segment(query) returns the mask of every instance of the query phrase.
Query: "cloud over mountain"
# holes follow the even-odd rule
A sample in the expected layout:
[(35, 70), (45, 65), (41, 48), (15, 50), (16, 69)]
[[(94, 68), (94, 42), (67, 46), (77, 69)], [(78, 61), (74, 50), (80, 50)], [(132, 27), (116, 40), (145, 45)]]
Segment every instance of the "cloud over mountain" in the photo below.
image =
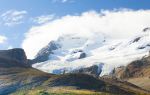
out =
[(91, 11), (85, 12), (81, 14), (76, 16), (70, 15), (65, 16), (58, 19), (54, 20), (42, 25), (38, 26), (34, 26), (25, 34), (25, 38), (22, 44), (22, 46), (25, 50), (27, 54), (28, 58), (34, 58), (34, 57), (39, 50), (45, 46), (52, 40), (54, 40), (58, 38), (59, 36), (67, 34), (76, 34), (82, 36), (90, 37), (93, 35), (104, 34), (110, 39), (123, 39), (128, 38), (136, 34), (137, 33), (141, 32), (142, 29), (148, 26), (150, 26), (150, 10), (136, 10), (122, 9), (120, 10), (115, 10), (111, 11), (107, 10), (99, 11), (101, 12)]

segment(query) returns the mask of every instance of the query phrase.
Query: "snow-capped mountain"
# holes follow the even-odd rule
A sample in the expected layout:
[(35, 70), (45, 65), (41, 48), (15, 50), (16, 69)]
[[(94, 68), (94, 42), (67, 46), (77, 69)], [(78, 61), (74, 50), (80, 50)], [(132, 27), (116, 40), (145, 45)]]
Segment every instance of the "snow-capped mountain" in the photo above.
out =
[(135, 36), (127, 39), (114, 39), (103, 33), (98, 34), (90, 36), (90, 37), (82, 35), (83, 36), (76, 34), (67, 34), (61, 35), (58, 39), (54, 41), (50, 41), (50, 43), (39, 51), (34, 60), (35, 65), (34, 63), (33, 67), (49, 73), (55, 73), (59, 74), (65, 72), (70, 72), (77, 69), (89, 67), (95, 65), (99, 66), (99, 69), (102, 70), (101, 75), (109, 74), (113, 69), (113, 68), (121, 66), (125, 66), (132, 61), (143, 57), (144, 56), (148, 55), (148, 54), (150, 50), (150, 28), (145, 28), (143, 31), (138, 34), (135, 34)]

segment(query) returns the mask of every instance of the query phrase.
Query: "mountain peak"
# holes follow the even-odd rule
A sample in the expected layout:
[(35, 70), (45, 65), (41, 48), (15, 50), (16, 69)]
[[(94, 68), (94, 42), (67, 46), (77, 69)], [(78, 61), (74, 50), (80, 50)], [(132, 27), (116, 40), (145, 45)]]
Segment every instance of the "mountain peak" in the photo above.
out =
[(48, 45), (41, 49), (37, 54), (35, 58), (36, 59), (33, 59), (32, 63), (34, 63), (46, 61), (49, 59), (49, 55), (52, 54), (53, 54), (53, 50), (56, 50), (61, 46), (54, 41), (50, 41)]

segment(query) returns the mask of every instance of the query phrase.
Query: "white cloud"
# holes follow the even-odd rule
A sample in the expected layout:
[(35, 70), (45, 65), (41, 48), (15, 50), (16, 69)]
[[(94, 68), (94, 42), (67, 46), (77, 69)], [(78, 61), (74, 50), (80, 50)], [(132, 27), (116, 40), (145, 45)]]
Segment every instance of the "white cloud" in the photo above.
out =
[(85, 36), (95, 35), (103, 33), (111, 38), (116, 39), (121, 39), (130, 37), (141, 31), (144, 28), (148, 26), (150, 26), (150, 10), (137, 10), (139, 11), (131, 10), (127, 10), (122, 9), (124, 10), (112, 11), (105, 11), (97, 12), (93, 11), (85, 12), (78, 16), (70, 16), (72, 15), (65, 16), (59, 19), (54, 20), (46, 24), (39, 26), (35, 26), (30, 29), (25, 35), (25, 38), (22, 44), (22, 46), (25, 50), (27, 54), (28, 58), (33, 58), (40, 49), (45, 46), (52, 40), (58, 39), (56, 38), (59, 36), (65, 34), (75, 33), (80, 35)]
[(22, 21), (27, 13), (26, 11), (20, 11), (14, 10), (11, 10), (7, 11), (0, 16), (1, 18), (1, 23), (6, 26), (11, 26), (16, 25), (22, 23)]
[(49, 15), (41, 15), (43, 16), (36, 17), (32, 19), (33, 21), (34, 22), (39, 24), (43, 24), (48, 22), (52, 20), (53, 20), (55, 15), (53, 14)]
[(13, 46), (10, 45), (10, 47), (9, 45), (7, 49), (13, 49)]
[(63, 3), (70, 2), (71, 3), (75, 1), (73, 0), (54, 0), (52, 1), (56, 3), (56, 2), (60, 2)]
[(3, 36), (0, 35), (0, 44), (2, 44), (6, 42), (7, 41), (7, 37)]

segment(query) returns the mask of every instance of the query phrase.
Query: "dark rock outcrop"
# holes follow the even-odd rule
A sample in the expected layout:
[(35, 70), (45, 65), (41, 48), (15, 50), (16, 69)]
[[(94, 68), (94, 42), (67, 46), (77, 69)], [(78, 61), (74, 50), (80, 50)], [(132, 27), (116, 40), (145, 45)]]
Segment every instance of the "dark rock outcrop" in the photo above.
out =
[(79, 59), (85, 58), (86, 57), (86, 53), (82, 52), (79, 57)]
[(95, 77), (99, 77), (100, 73), (101, 75), (102, 69), (101, 71), (103, 64), (99, 64), (101, 65), (95, 65), (85, 68), (83, 68), (77, 69), (71, 72), (72, 73), (79, 73), (91, 75)]
[(143, 49), (149, 47), (150, 47), (150, 43), (143, 45), (138, 47), (137, 49)]
[(148, 28), (144, 28), (143, 31), (144, 32), (148, 32), (146, 31), (150, 30), (150, 27), (146, 27)]
[(138, 37), (134, 39), (133, 42), (133, 43), (138, 42), (141, 38), (142, 37)]
[(13, 49), (7, 50), (0, 50), (0, 66), (4, 66), (8, 67), (15, 66), (27, 66), (28, 67), (29, 66), (26, 55), (23, 49), (17, 48)]
[(78, 59), (82, 59), (86, 57), (87, 56), (85, 52), (83, 50), (79, 49), (76, 49), (71, 52), (72, 55), (79, 54)]
[(43, 62), (49, 60), (50, 53), (51, 54), (53, 54), (53, 50), (55, 50), (59, 48), (60, 46), (58, 44), (57, 45), (55, 41), (51, 41), (48, 45), (40, 50), (36, 56), (35, 59), (31, 60), (33, 61), (30, 60), (30, 63), (34, 64), (35, 63)]

